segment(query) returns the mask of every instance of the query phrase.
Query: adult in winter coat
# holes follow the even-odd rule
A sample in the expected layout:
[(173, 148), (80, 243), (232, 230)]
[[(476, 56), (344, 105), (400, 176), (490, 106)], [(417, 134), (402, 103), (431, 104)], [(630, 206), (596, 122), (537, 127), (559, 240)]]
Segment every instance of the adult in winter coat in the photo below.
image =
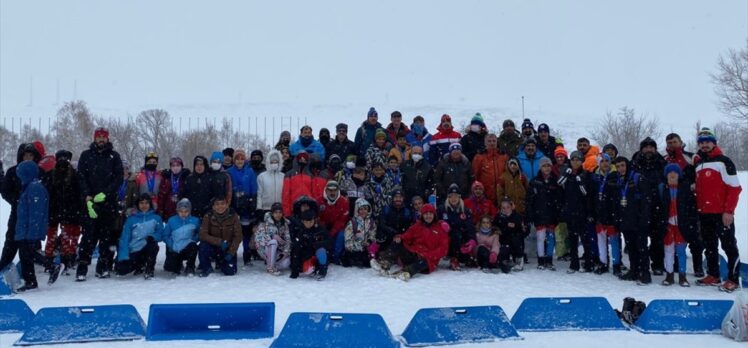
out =
[(189, 169), (184, 168), (184, 164), (182, 159), (178, 157), (172, 157), (169, 162), (171, 168), (161, 171), (161, 183), (158, 190), (157, 203), (157, 211), (163, 219), (168, 219), (176, 214), (176, 205), (179, 199), (179, 195), (190, 173)]
[(646, 198), (645, 192), (649, 192), (648, 183), (645, 177), (630, 169), (631, 165), (627, 158), (620, 156), (614, 161), (617, 169), (618, 177), (616, 185), (618, 204), (618, 211), (616, 215), (618, 220), (617, 229), (624, 234), (628, 246), (628, 252), (630, 263), (629, 271), (620, 277), (625, 280), (637, 281), (638, 284), (645, 285), (651, 283), (651, 276), (649, 264), (650, 258), (648, 243), (649, 234), (647, 230), (651, 218), (649, 205), (651, 201)]
[[(231, 206), (234, 196), (232, 191), (233, 187), (230, 176), (224, 167), (221, 163), (222, 153), (217, 151), (211, 155), (209, 168), (207, 170), (207, 184), (211, 200), (218, 197), (225, 198)], [(232, 165), (227, 168), (233, 167), (233, 158), (232, 160)]]
[(522, 143), (522, 138), (519, 132), (516, 130), (514, 122), (508, 119), (503, 122), (502, 131), (499, 135), (498, 140), (498, 145), (501, 152), (506, 154), (510, 157), (513, 158), (517, 156), (520, 147)]
[(520, 128), (521, 130), (521, 135), (523, 144), (519, 149), (520, 153), (521, 152), (525, 142), (529, 139), (533, 139), (535, 138), (537, 134), (534, 128), (534, 124), (532, 122), (529, 118), (524, 118)]
[(460, 263), (470, 263), (471, 260), (465, 255), (469, 253), (462, 253), (461, 248), (469, 246), (471, 240), (474, 247), (475, 240), (475, 226), (472, 219), (472, 212), (466, 208), (464, 202), (461, 198), (459, 189), (456, 184), (452, 184), (448, 190), (448, 195), (444, 204), (438, 209), (440, 218), (449, 224), (450, 228), (449, 233), (450, 239), (449, 246), (450, 266), (452, 270), (460, 270)]
[(325, 155), (326, 153), (325, 163), (327, 163), (331, 155), (336, 155), (341, 159), (346, 159), (350, 155), (355, 154), (355, 143), (348, 139), (348, 125), (344, 123), (339, 123), (336, 127), (336, 135), (330, 142), (326, 147)]
[(705, 245), (708, 268), (706, 277), (697, 281), (698, 285), (717, 285), (720, 279), (718, 265), (718, 242), (727, 256), (728, 279), (720, 286), (720, 290), (730, 292), (737, 289), (740, 271), (739, 256), (735, 235), (734, 214), (742, 188), (738, 180), (735, 165), (722, 151), (717, 142), (715, 134), (709, 128), (702, 128), (698, 137), (699, 151), (694, 161), (696, 168), (696, 180), (695, 184), (698, 210), (701, 224), (701, 235)]
[(138, 203), (138, 212), (128, 217), (119, 240), (116, 269), (117, 274), (121, 276), (134, 272), (136, 274), (144, 273), (145, 279), (153, 279), (156, 260), (159, 249), (158, 242), (162, 239), (163, 225), (163, 221), (153, 208), (153, 201), (151, 196), (147, 193), (143, 193), (139, 196)]
[(158, 197), (159, 189), (163, 180), (161, 173), (158, 170), (158, 156), (153, 152), (149, 152), (145, 157), (145, 165), (137, 175), (136, 178), (136, 182), (138, 195), (141, 195), (145, 193), (149, 194), (153, 201), (153, 208), (158, 211)]
[(377, 224), (372, 215), (372, 208), (368, 201), (361, 199), (356, 202), (355, 214), (347, 224), (343, 232), (344, 238), (345, 251), (342, 256), (342, 265), (345, 267), (355, 266), (360, 268), (369, 267), (371, 259), (375, 259), (376, 253), (378, 246), (376, 242)]
[[(698, 218), (695, 197), (691, 189), (689, 181), (684, 179), (679, 164), (671, 163), (664, 168), (666, 183), (661, 183), (658, 191), (662, 206), (666, 208), (665, 221), (660, 222), (666, 227), (664, 235), (665, 256), (664, 265), (666, 272), (666, 278), (661, 284), (667, 286), (674, 284), (674, 264), (676, 255), (678, 260), (678, 267), (679, 285), (686, 287), (690, 286), (686, 276), (687, 261), (686, 244), (698, 238)], [(702, 253), (693, 254), (693, 262), (695, 267), (702, 268)]]
[(296, 158), (293, 170), (289, 171), (284, 178), (282, 198), (282, 202), (286, 216), (291, 216), (292, 212), (292, 206), (297, 199), (303, 196), (307, 196), (315, 199), (321, 196), (327, 181), (319, 176), (312, 176), (310, 166), (310, 155), (302, 151)]
[(391, 178), (387, 176), (383, 164), (377, 162), (372, 169), (372, 174), (367, 183), (368, 193), (366, 196), (370, 197), (373, 204), (372, 214), (375, 219), (380, 217), (384, 207), (390, 203), (391, 194), (394, 187)]
[(487, 133), (486, 126), (480, 113), (476, 113), (472, 118), (467, 132), (460, 140), (463, 150), (463, 154), (472, 162), (476, 155), (485, 151), (486, 147), (485, 140)]
[(234, 164), (227, 172), (231, 179), (233, 197), (232, 202), (232, 207), (239, 216), (243, 235), (243, 242), (242, 244), (244, 265), (248, 265), (251, 261), (251, 257), (252, 251), (250, 245), (253, 240), (252, 235), (252, 227), (256, 223), (255, 218), (257, 187), (257, 180), (254, 171), (246, 160), (246, 152), (242, 149), (237, 149), (234, 153)]
[(170, 217), (167, 222), (163, 230), (162, 239), (166, 246), (166, 259), (164, 265), (164, 270), (177, 274), (183, 273), (187, 275), (195, 275), (195, 264), (198, 251), (197, 243), (199, 239), (200, 220), (196, 217), (191, 215), (192, 207), (189, 199), (181, 199), (176, 206), (176, 215)]
[(280, 135), (278, 141), (274, 147), (274, 149), (280, 151), (282, 147), (287, 149), (290, 147), (291, 143), (290, 144), (291, 138), (291, 134), (288, 130), (283, 130)]
[(451, 184), (455, 184), (459, 187), (459, 191), (463, 198), (469, 197), (470, 187), (474, 179), (470, 164), (467, 158), (462, 153), (460, 144), (456, 143), (451, 145), (449, 154), (446, 154), (439, 163), (434, 173), (434, 182), (436, 186), (437, 199), (445, 199), (447, 195), (447, 190)]
[[(619, 269), (614, 266), (621, 263), (621, 231), (618, 226), (618, 219), (620, 196), (618, 185), (619, 176), (612, 165), (610, 156), (606, 153), (602, 153), (598, 158), (598, 165), (591, 178), (591, 190), (593, 197), (593, 214), (595, 223), (594, 230), (595, 236), (590, 244), (595, 247), (595, 252), (590, 252), (591, 256), (596, 254), (599, 259), (584, 265), (584, 271), (592, 271), (593, 265), (597, 264), (596, 270), (602, 272), (608, 269), (608, 245), (612, 246), (610, 255), (613, 260), (615, 274)], [(588, 244), (586, 237), (584, 245)]]
[(485, 139), (485, 151), (476, 155), (472, 161), (472, 170), (476, 181), (480, 181), (485, 187), (485, 195), (494, 205), (497, 201), (497, 188), (500, 178), (506, 169), (507, 163), (509, 159), (507, 155), (499, 151), (497, 137), (493, 134), (488, 134)]
[(229, 207), (229, 202), (224, 198), (218, 197), (213, 199), (212, 205), (212, 209), (203, 219), (201, 225), (199, 234), (200, 240), (198, 257), (200, 262), (199, 267), (201, 277), (206, 277), (213, 272), (212, 262), (215, 261), (216, 265), (224, 275), (235, 275), (237, 271), (237, 252), (243, 238), (241, 226), (238, 215)]
[(534, 138), (531, 138), (525, 141), (523, 150), (521, 150), (517, 158), (519, 162), (520, 167), (524, 175), (531, 181), (538, 173), (540, 169), (540, 160), (544, 157), (542, 153), (538, 153), (536, 146), (536, 142)]
[[(582, 137), (577, 140), (577, 151), (580, 151), (584, 156), (585, 160), (583, 164), (584, 169), (589, 172), (593, 172), (597, 166), (597, 157), (601, 152), (599, 147), (590, 145), (589, 139)], [(613, 160), (613, 158), (610, 159)]]
[(562, 189), (558, 183), (558, 178), (552, 174), (552, 164), (550, 159), (543, 157), (540, 162), (540, 169), (536, 177), (530, 181), (527, 193), (527, 221), (534, 225), (536, 233), (538, 261), (538, 269), (546, 269), (555, 270), (552, 262), (555, 248), (555, 229), (559, 221), (563, 194)]
[(659, 184), (664, 183), (664, 168), (667, 163), (663, 157), (657, 151), (657, 143), (652, 139), (647, 137), (640, 144), (640, 151), (634, 154), (631, 161), (631, 165), (634, 171), (643, 176), (649, 184), (647, 186), (647, 191), (642, 193), (644, 197), (648, 202), (648, 206), (651, 210), (649, 214), (651, 218), (648, 226), (646, 230), (650, 237), (650, 246), (649, 250), (651, 254), (652, 268), (653, 275), (662, 275), (664, 268), (664, 250), (663, 239), (664, 227), (660, 223), (663, 219), (665, 213), (664, 208), (660, 203), (657, 192)]
[(371, 170), (372, 166), (377, 163), (383, 164), (387, 162), (387, 159), (392, 148), (391, 144), (387, 142), (387, 137), (385, 131), (381, 130), (377, 130), (374, 141), (369, 147), (366, 152), (365, 158), (366, 160), (366, 166), (367, 170)]
[(451, 116), (444, 114), (441, 118), (439, 127), (437, 127), (437, 133), (433, 135), (429, 143), (429, 162), (434, 166), (438, 164), (446, 154), (450, 153), (451, 145), (460, 142), (461, 136), (458, 132), (454, 131), (452, 124)]
[(250, 155), (249, 159), (249, 163), (256, 176), (258, 176), (267, 170), (264, 159), (263, 151), (259, 150), (253, 150)]
[(35, 275), (34, 266), (35, 245), (45, 238), (47, 232), (48, 218), (48, 193), (39, 179), (40, 169), (35, 161), (23, 161), (16, 168), (15, 173), (20, 181), (21, 187), (20, 195), (17, 202), (17, 214), (14, 240), (17, 246), (20, 259), (22, 277), (25, 284), (16, 290), (21, 292), (37, 288), (38, 286)]
[(189, 199), (191, 203), (192, 209), (191, 215), (203, 219), (201, 218), (211, 210), (211, 194), (207, 185), (208, 183), (208, 175), (206, 168), (209, 162), (208, 162), (207, 158), (197, 155), (193, 160), (193, 172), (186, 178), (185, 183), (179, 196), (180, 199), (185, 198)]
[(393, 111), (391, 114), (391, 121), (385, 130), (387, 134), (388, 140), (391, 144), (396, 144), (399, 135), (406, 136), (411, 131), (406, 124), (402, 123), (402, 116), (401, 112), (397, 111)]
[(545, 156), (549, 158), (554, 158), (554, 151), (560, 144), (563, 148), (563, 145), (558, 143), (557, 138), (550, 135), (550, 130), (548, 125), (542, 122), (538, 127), (537, 131), (537, 135), (535, 137), (537, 149), (540, 152)]
[(113, 264), (113, 254), (111, 250), (116, 248), (117, 241), (114, 237), (114, 223), (117, 217), (118, 199), (118, 194), (123, 178), (123, 170), (121, 158), (109, 140), (109, 132), (103, 128), (98, 128), (94, 133), (94, 142), (81, 155), (78, 162), (78, 169), (81, 179), (81, 189), (87, 203), (89, 219), (85, 222), (84, 231), (78, 255), (78, 264), (76, 272), (76, 280), (85, 281), (94, 248), (98, 245), (99, 256), (96, 267), (96, 275), (104, 278), (109, 277)]
[[(295, 279), (303, 272), (314, 273), (316, 278), (320, 280), (324, 279), (328, 270), (328, 264), (327, 255), (330, 248), (329, 232), (317, 224), (316, 219), (316, 213), (313, 208), (299, 213), (298, 223), (292, 223), (290, 232), (291, 238), (291, 273), (290, 278)], [(306, 270), (304, 265), (311, 265)]]
[(474, 225), (478, 225), (482, 216), (488, 216), (493, 217), (497, 212), (496, 207), (492, 201), (487, 198), (485, 193), (486, 191), (484, 186), (480, 181), (476, 180), (471, 187), (471, 193), (470, 197), (464, 200), (465, 206), (468, 209), (472, 212), (472, 221)]
[(512, 158), (507, 163), (507, 169), (501, 176), (497, 188), (497, 197), (502, 200), (505, 198), (509, 198), (512, 202), (517, 213), (524, 217), (526, 212), (526, 195), (529, 182), (527, 178), (522, 172), (516, 159)]
[(372, 198), (368, 183), (369, 181), (365, 170), (363, 166), (358, 166), (353, 169), (350, 177), (346, 178), (340, 183), (341, 191), (347, 192), (346, 193), (349, 204), (349, 216), (354, 215), (355, 201), (362, 198), (369, 200)]
[(280, 152), (277, 150), (271, 150), (268, 154), (266, 161), (267, 170), (257, 176), (257, 184), (258, 188), (257, 193), (257, 208), (263, 212), (269, 212), (274, 203), (280, 203), (282, 200), (283, 187), (285, 175), (281, 172), (282, 158)]
[[(559, 184), (563, 190), (561, 221), (566, 223), (568, 230), (568, 236), (567, 240), (571, 263), (568, 273), (573, 273), (580, 270), (580, 262), (578, 252), (580, 240), (585, 240), (587, 229), (587, 222), (592, 219), (593, 214), (593, 188), (592, 181), (589, 174), (582, 168), (583, 160), (583, 155), (577, 151), (571, 153), (571, 166), (562, 172), (559, 180)], [(589, 267), (596, 261), (592, 259), (593, 253), (589, 249), (593, 246), (587, 243), (582, 243), (585, 248), (583, 264)]]
[(433, 181), (434, 171), (429, 162), (424, 159), (423, 150), (420, 146), (416, 145), (411, 148), (412, 154), (411, 159), (404, 161), (400, 168), (402, 187), (406, 202), (410, 202), (414, 196), (427, 197), (433, 193)]
[(325, 160), (325, 149), (323, 145), (318, 141), (314, 139), (312, 132), (312, 127), (306, 125), (301, 128), (299, 139), (291, 145), (289, 149), (291, 156), (297, 156), (301, 151), (305, 152), (321, 161)]
[(391, 246), (392, 240), (395, 236), (403, 233), (411, 226), (414, 219), (414, 215), (411, 210), (406, 206), (402, 189), (397, 188), (392, 191), (392, 203), (384, 208), (382, 213), (379, 218), (378, 227), (376, 235), (376, 240), (379, 251), (387, 250)]
[(428, 161), (429, 159), (428, 151), (430, 147), (430, 143), (432, 136), (428, 131), (425, 126), (425, 119), (419, 115), (415, 117), (411, 126), (411, 132), (406, 135), (406, 142), (412, 146), (412, 147), (417, 145), (421, 147), (423, 151), (422, 154)]
[(342, 196), (338, 182), (331, 180), (327, 182), (324, 195), (317, 199), (319, 210), (319, 224), (328, 231), (330, 232), (330, 238), (334, 243), (332, 254), (333, 262), (339, 265), (340, 257), (343, 253), (345, 240), (344, 231), (346, 224), (350, 218), (349, 213), (349, 203), (347, 198)]
[(265, 213), (263, 222), (258, 225), (255, 234), (255, 241), (259, 255), (265, 262), (267, 272), (273, 275), (281, 275), (280, 270), (290, 267), (291, 250), (290, 221), (283, 216), (283, 211), (281, 203), (274, 203), (269, 212)]
[(356, 155), (361, 158), (365, 158), (367, 150), (374, 141), (374, 137), (377, 130), (385, 130), (378, 121), (378, 114), (374, 107), (371, 107), (367, 114), (367, 120), (363, 122), (357, 131), (354, 140), (356, 151)]

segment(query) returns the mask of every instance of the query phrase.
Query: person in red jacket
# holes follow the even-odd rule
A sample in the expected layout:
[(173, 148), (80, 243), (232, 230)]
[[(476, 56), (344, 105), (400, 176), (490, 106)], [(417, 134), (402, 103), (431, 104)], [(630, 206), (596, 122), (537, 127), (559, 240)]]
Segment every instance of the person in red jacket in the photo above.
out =
[(731, 292), (737, 289), (740, 271), (739, 256), (735, 235), (734, 214), (738, 201), (741, 188), (734, 163), (726, 156), (717, 144), (715, 133), (708, 128), (702, 128), (698, 134), (699, 153), (694, 157), (694, 164), (696, 168), (696, 178), (695, 183), (697, 207), (700, 217), (702, 238), (706, 248), (706, 257), (708, 266), (707, 277), (697, 280), (697, 285), (716, 286), (720, 284), (718, 252), (718, 245), (720, 242), (727, 257), (728, 278), (719, 287), (720, 291)]
[[(446, 256), (449, 246), (449, 225), (445, 222), (437, 219), (435, 207), (427, 203), (421, 209), (421, 219), (404, 233), (394, 237), (392, 246), (384, 256), (388, 260), (381, 264), (380, 272), (388, 274), (389, 265), (399, 261), (403, 266), (401, 271), (393, 273), (400, 280), (406, 281), (419, 272), (427, 274), (435, 271), (440, 259)], [(383, 256), (379, 258), (384, 261)]]
[(347, 198), (341, 195), (340, 190), (339, 183), (333, 180), (329, 180), (326, 185), (325, 192), (322, 197), (317, 198), (317, 202), (319, 207), (319, 216), (318, 223), (330, 233), (330, 240), (332, 240), (334, 245), (332, 252), (332, 259), (334, 264), (340, 264), (340, 257), (345, 247), (345, 238), (344, 230), (350, 218), (349, 213), (349, 203)]
[(434, 135), (432, 137), (429, 143), (429, 162), (432, 166), (436, 166), (443, 157), (445, 155), (449, 153), (450, 145), (454, 143), (459, 143), (461, 139), (461, 134), (455, 131), (452, 124), (451, 116), (444, 114), (441, 118), (440, 124), (437, 128), (438, 132)]
[(493, 201), (487, 198), (487, 193), (485, 190), (484, 186), (481, 182), (476, 180), (471, 187), (471, 196), (464, 200), (465, 207), (469, 209), (472, 213), (472, 218), (473, 224), (478, 224), (483, 216), (489, 216), (492, 218), (496, 215), (497, 209)]
[(286, 173), (283, 184), (282, 197), (282, 204), (285, 217), (291, 217), (293, 213), (293, 205), (296, 200), (302, 196), (313, 197), (312, 192), (312, 178), (309, 171), (309, 154), (301, 150), (294, 160), (293, 169)]

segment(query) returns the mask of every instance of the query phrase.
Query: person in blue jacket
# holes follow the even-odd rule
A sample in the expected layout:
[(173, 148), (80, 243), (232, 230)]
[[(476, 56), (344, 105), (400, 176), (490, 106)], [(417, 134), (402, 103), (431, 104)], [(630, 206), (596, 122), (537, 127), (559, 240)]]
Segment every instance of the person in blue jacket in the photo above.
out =
[(147, 193), (143, 193), (138, 197), (137, 204), (137, 212), (127, 218), (120, 237), (117, 258), (116, 271), (119, 276), (123, 276), (132, 272), (136, 275), (143, 273), (146, 280), (153, 278), (156, 260), (157, 255), (159, 251), (158, 242), (160, 240), (163, 230), (163, 223), (161, 218), (153, 208), (151, 196)]
[(315, 140), (312, 132), (312, 128), (308, 125), (304, 125), (300, 131), (299, 139), (291, 145), (289, 149), (291, 156), (295, 157), (301, 150), (305, 151), (311, 155), (317, 156), (317, 158), (322, 162), (325, 158), (325, 148), (319, 141)]
[(252, 239), (252, 230), (257, 221), (255, 214), (258, 188), (256, 175), (252, 168), (246, 160), (246, 152), (242, 149), (237, 149), (234, 153), (234, 165), (227, 172), (231, 179), (233, 199), (231, 201), (231, 206), (239, 216), (243, 237), (242, 245), (243, 253), (243, 261), (245, 266), (251, 265), (252, 251), (250, 247)]
[(21, 266), (21, 271), (24, 285), (15, 290), (18, 292), (22, 292), (38, 288), (34, 267), (35, 245), (40, 241), (45, 239), (48, 225), (48, 192), (39, 179), (39, 168), (35, 161), (25, 160), (16, 167), (16, 175), (19, 179), (21, 184), (21, 193), (18, 200), (15, 230), (15, 240), (18, 246)]
[[(177, 202), (176, 208), (177, 214), (169, 218), (164, 228), (162, 235), (162, 239), (166, 246), (166, 259), (164, 265), (164, 270), (179, 275), (184, 270), (184, 275), (191, 276), (195, 274), (195, 264), (198, 251), (197, 243), (199, 238), (199, 231), (200, 221), (197, 217), (191, 216), (192, 205), (188, 199), (184, 198)], [(183, 266), (186, 261), (186, 267)]]
[(528, 138), (524, 143), (524, 147), (517, 156), (522, 172), (527, 178), (530, 181), (537, 176), (540, 169), (540, 162), (544, 155), (537, 151), (537, 144), (535, 138)]

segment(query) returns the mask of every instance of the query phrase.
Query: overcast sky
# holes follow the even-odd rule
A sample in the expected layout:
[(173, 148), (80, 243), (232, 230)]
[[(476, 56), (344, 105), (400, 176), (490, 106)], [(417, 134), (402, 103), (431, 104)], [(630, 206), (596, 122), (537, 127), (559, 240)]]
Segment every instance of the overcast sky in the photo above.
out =
[(93, 108), (131, 110), (140, 105), (166, 105), (252, 103), (429, 105), (434, 104), (480, 105), (519, 110), (522, 95), (526, 96), (527, 109), (536, 113), (572, 115), (600, 115), (626, 104), (670, 122), (719, 118), (709, 74), (713, 72), (718, 55), (728, 49), (745, 47), (748, 36), (748, 1), (496, 1), (154, 1), (0, 1), (0, 116), (17, 116), (51, 111), (59, 100), (85, 99)]

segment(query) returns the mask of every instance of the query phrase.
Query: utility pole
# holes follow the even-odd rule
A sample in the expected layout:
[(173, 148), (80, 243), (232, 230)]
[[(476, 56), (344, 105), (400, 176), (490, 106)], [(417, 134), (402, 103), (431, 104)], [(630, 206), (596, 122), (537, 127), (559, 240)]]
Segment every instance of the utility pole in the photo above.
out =
[(522, 103), (522, 116), (524, 120), (525, 117), (525, 105), (524, 101), (525, 97), (523, 96), (521, 97)]

